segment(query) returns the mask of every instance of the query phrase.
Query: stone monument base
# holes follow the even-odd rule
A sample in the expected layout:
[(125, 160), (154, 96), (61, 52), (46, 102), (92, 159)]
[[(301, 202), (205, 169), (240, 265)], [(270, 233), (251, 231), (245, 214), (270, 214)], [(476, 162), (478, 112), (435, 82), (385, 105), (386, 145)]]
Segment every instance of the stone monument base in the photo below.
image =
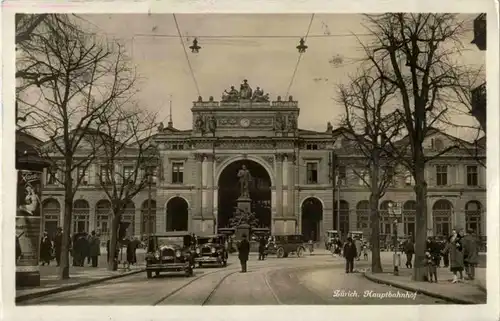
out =
[(246, 224), (242, 224), (237, 227), (236, 226), (235, 235), (236, 240), (241, 240), (243, 235), (246, 235), (247, 240), (251, 239), (250, 238), (251, 227), (248, 225)]
[(251, 199), (249, 198), (241, 197), (237, 199), (237, 205), (238, 209), (239, 209), (246, 213), (250, 213), (251, 211)]

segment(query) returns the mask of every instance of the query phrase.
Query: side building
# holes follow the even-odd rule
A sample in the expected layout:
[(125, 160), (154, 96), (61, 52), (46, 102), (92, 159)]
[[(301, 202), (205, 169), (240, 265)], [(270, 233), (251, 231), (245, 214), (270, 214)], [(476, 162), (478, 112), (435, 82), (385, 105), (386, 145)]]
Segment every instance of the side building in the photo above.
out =
[[(152, 138), (159, 151), (160, 159), (151, 187), (139, 193), (127, 207), (123, 219), (128, 226), (127, 235), (140, 237), (148, 232), (182, 230), (198, 233), (214, 233), (220, 228), (229, 226), (229, 219), (233, 216), (239, 194), (238, 170), (244, 166), (251, 172), (250, 196), (252, 200), (252, 209), (261, 227), (269, 227), (274, 234), (302, 234), (317, 241), (321, 240), (327, 230), (338, 229), (343, 232), (359, 230), (370, 234), (368, 199), (370, 193), (359, 174), (362, 170), (363, 156), (355, 152), (351, 142), (345, 139), (341, 128), (334, 129), (329, 123), (323, 131), (302, 130), (297, 127), (299, 112), (298, 102), (289, 97), (285, 100), (268, 101), (266, 95), (253, 100), (228, 97), (220, 102), (199, 98), (192, 106), (193, 128), (189, 130), (177, 130), (170, 121), (167, 126), (160, 125), (156, 134)], [(485, 152), (469, 151), (467, 143), (463, 142), (460, 147), (449, 151), (429, 164), (426, 173), (428, 185), (428, 235), (448, 234), (456, 226), (472, 228), (481, 236), (486, 236), (486, 171), (479, 161), (485, 159)], [(102, 165), (98, 161), (90, 166), (74, 202), (73, 232), (82, 228), (88, 231), (99, 229), (105, 238), (109, 235), (110, 217), (110, 203), (99, 189), (99, 177), (103, 172)], [(412, 179), (408, 172), (396, 170), (390, 186), (380, 204), (382, 234), (392, 234), (393, 224), (388, 209), (389, 202), (399, 202), (403, 208), (405, 232), (412, 233), (415, 229), (415, 199)], [(43, 195), (43, 211), (45, 228), (51, 232), (62, 222), (63, 187), (49, 169), (45, 176)], [(430, 155), (458, 142), (457, 138), (436, 130), (426, 140), (425, 149)], [(131, 170), (125, 158), (116, 168), (120, 171)], [(332, 183), (333, 172), (339, 177), (338, 186)]]

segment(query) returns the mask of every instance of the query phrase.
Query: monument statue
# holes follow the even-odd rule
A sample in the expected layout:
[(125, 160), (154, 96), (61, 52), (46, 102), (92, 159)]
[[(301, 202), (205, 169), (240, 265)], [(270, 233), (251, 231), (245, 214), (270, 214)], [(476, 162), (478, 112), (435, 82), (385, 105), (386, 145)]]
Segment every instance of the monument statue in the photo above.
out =
[(164, 126), (163, 122), (160, 122), (157, 127), (158, 132), (162, 132), (164, 128)]
[(274, 129), (277, 131), (281, 131), (285, 130), (285, 125), (286, 127), (284, 116), (278, 113), (276, 116), (275, 120), (275, 124)]
[(240, 190), (240, 198), (248, 198), (250, 197), (249, 190), (249, 184), (252, 179), (250, 172), (246, 167), (245, 165), (242, 165), (242, 167), (238, 172), (237, 177), (239, 178)]
[(252, 90), (248, 83), (246, 79), (245, 79), (243, 83), (240, 86), (240, 98), (243, 99), (251, 99), (252, 97)]
[(253, 101), (258, 102), (268, 102), (269, 100), (269, 94), (265, 94), (264, 96), (264, 91), (259, 87), (257, 87), (253, 94), (252, 99)]
[(226, 90), (225, 89), (221, 100), (224, 102), (237, 102), (239, 99), (239, 92), (233, 87), (235, 86), (231, 86), (229, 92)]
[(201, 115), (200, 115), (196, 118), (195, 125), (195, 129), (199, 131), (203, 131), (204, 127), (204, 121)]
[(294, 115), (290, 115), (288, 118), (288, 126), (289, 130), (295, 130), (297, 127), (297, 121), (295, 116)]

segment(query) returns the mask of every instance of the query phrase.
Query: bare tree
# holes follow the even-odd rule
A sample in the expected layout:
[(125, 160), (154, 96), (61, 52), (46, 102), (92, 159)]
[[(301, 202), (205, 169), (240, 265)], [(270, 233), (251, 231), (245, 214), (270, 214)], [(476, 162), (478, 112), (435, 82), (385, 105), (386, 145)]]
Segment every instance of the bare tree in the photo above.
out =
[[(49, 138), (44, 150), (44, 155), (52, 160), (53, 166), (51, 170), (62, 173), (58, 180), (64, 185), (64, 210), (63, 233), (68, 236), (71, 232), (74, 197), (84, 176), (85, 171), (95, 157), (94, 153), (89, 153), (83, 157), (75, 158), (87, 140), (88, 134), (97, 129), (97, 121), (101, 114), (116, 103), (129, 99), (133, 92), (135, 80), (135, 72), (130, 69), (122, 47), (118, 44), (109, 43), (95, 35), (88, 34), (68, 24), (62, 18), (53, 20), (51, 24), (46, 24), (43, 32), (31, 34), (30, 45), (23, 47), (19, 65), (29, 69), (30, 73), (43, 76), (47, 79), (22, 97), (18, 97), (18, 102), (30, 111), (35, 111), (38, 116), (33, 123), (43, 124), (41, 128)], [(64, 237), (62, 243), (62, 254), (59, 275), (61, 279), (69, 278), (69, 239)]]
[(399, 117), (394, 117), (394, 113), (389, 113), (390, 109), (388, 105), (396, 90), (395, 86), (378, 75), (376, 71), (371, 74), (364, 70), (358, 77), (352, 78), (348, 84), (339, 86), (338, 100), (344, 107), (344, 117), (340, 125), (344, 128), (343, 135), (344, 139), (352, 142), (354, 147), (352, 152), (360, 154), (363, 161), (352, 168), (354, 173), (370, 190), (370, 213), (372, 256), (372, 272), (381, 274), (382, 268), (380, 257), (379, 202), (389, 187), (393, 184), (396, 173), (397, 163), (387, 152), (392, 146), (390, 142), (395, 140), (400, 136), (403, 125)]
[(417, 14), (392, 13), (377, 15), (366, 15), (368, 23), (367, 28), (373, 39), (371, 43), (362, 44), (365, 50), (367, 67), (376, 70), (382, 79), (396, 87), (399, 101), (397, 109), (403, 120), (407, 137), (398, 143), (398, 147), (403, 147), (404, 153), (399, 153), (397, 158), (409, 169), (415, 180), (416, 206), (415, 264), (413, 278), (419, 281), (424, 280), (425, 270), (423, 263), (425, 255), (427, 231), (427, 183), (425, 177), (425, 167), (429, 161), (458, 147), (454, 144), (432, 155), (425, 155), (423, 145), (424, 141), (435, 127), (441, 126), (450, 110), (450, 105), (456, 101), (456, 89), (462, 87), (462, 78), (469, 77), (470, 68), (460, 65), (458, 58), (463, 47), (461, 42), (465, 34), (464, 21), (459, 21), (456, 14)]
[[(98, 178), (101, 187), (111, 204), (112, 223), (109, 253), (115, 253), (117, 249), (118, 233), (123, 212), (127, 204), (140, 192), (152, 182), (153, 177), (157, 175), (156, 171), (159, 160), (159, 155), (156, 148), (150, 139), (156, 127), (156, 114), (152, 114), (126, 103), (125, 105), (117, 105), (100, 114), (98, 121), (100, 133), (94, 136), (94, 140), (92, 144), (93, 150), (97, 163), (100, 167)], [(109, 255), (108, 270), (115, 270), (114, 255)]]

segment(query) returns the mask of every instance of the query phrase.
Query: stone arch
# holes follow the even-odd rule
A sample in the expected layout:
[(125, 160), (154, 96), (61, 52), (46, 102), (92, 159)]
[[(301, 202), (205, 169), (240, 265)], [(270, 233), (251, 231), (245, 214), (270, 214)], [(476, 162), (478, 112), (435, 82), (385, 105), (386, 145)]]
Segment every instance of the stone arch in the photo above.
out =
[(189, 209), (189, 204), (185, 198), (178, 196), (174, 196), (169, 199), (166, 204), (166, 231), (188, 231)]
[(452, 219), (453, 207), (452, 203), (448, 200), (444, 199), (439, 199), (434, 203), (432, 208), (433, 224), (433, 230), (435, 235), (446, 236), (450, 235)]
[(274, 170), (269, 163), (261, 158), (256, 156), (246, 155), (236, 155), (238, 156), (231, 157), (221, 162), (216, 171), (215, 182), (219, 182), (221, 175), (226, 168), (228, 166), (236, 161), (245, 160), (253, 161), (257, 163), (266, 169), (271, 181), (271, 186), (276, 186), (275, 181)]
[(482, 222), (481, 218), (482, 214), (482, 205), (479, 201), (475, 200), (470, 200), (472, 201), (467, 202), (465, 206), (465, 214), (466, 230), (473, 230), (475, 234), (479, 236), (483, 233), (481, 231), (482, 229)]
[(368, 200), (362, 200), (357, 203), (356, 208), (357, 225), (357, 229), (364, 232), (366, 234), (370, 229), (370, 204)]
[(319, 197), (311, 196), (304, 199), (301, 203), (301, 229), (303, 237), (307, 240), (319, 241), (322, 234), (321, 227), (322, 226), (324, 203)]
[(144, 235), (156, 232), (156, 209), (157, 207), (156, 200), (151, 199), (147, 199), (142, 203), (141, 210), (141, 235)]
[(135, 235), (135, 216), (136, 208), (135, 203), (131, 200), (130, 200), (125, 204), (121, 218), (121, 222), (122, 228), (126, 230), (125, 236), (127, 237), (131, 237)]
[(61, 206), (58, 200), (54, 198), (47, 198), (42, 203), (42, 212), (43, 228), (48, 234), (52, 240), (57, 231), (57, 227), (59, 226), (59, 222), (61, 211)]
[(112, 215), (111, 202), (106, 199), (100, 199), (96, 204), (96, 228), (99, 232), (101, 241), (106, 242), (110, 237)]
[(73, 204), (73, 216), (72, 220), (73, 222), (72, 233), (77, 233), (82, 231), (89, 232), (90, 216), (90, 207), (88, 202), (84, 199), (76, 199)]

